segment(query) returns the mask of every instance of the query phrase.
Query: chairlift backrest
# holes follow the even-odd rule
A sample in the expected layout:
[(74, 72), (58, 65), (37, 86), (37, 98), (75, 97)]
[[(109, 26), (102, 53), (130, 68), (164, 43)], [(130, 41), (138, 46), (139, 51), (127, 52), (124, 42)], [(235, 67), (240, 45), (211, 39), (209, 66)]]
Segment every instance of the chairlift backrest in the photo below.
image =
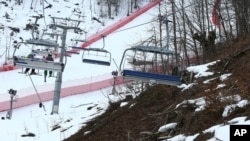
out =
[(73, 47), (71, 48), (78, 49), (79, 49), (83, 51), (82, 58), (82, 62), (85, 63), (100, 65), (109, 66), (111, 65), (111, 53), (108, 51), (104, 49), (96, 48), (83, 48), (77, 47)]
[[(122, 67), (124, 64), (125, 59), (129, 52), (130, 51), (132, 51), (134, 54), (133, 59), (136, 59), (137, 56), (136, 55), (137, 52), (148, 53), (152, 55), (151, 57), (152, 57), (158, 54), (159, 55), (163, 55), (172, 57), (174, 56), (174, 52), (170, 50), (165, 49), (167, 48), (163, 48), (152, 46), (134, 46), (136, 47), (129, 48), (124, 51), (121, 61), (119, 69), (122, 70)], [(144, 60), (149, 60), (149, 57), (148, 57)], [(156, 60), (151, 59), (152, 62)], [(141, 57), (140, 55), (138, 58)]]
[(26, 40), (26, 42), (24, 43), (29, 44), (40, 46), (53, 47), (54, 48), (59, 46), (60, 45), (55, 42), (55, 41), (40, 39), (29, 39), (31, 40)]
[(57, 51), (49, 49), (35, 49), (37, 50), (33, 49), (31, 52), (31, 53), (41, 56), (48, 56), (46, 55), (50, 54), (55, 58), (57, 54)]
[[(33, 50), (30, 55), (26, 57), (22, 56), (17, 56), (16, 53), (16, 49), (18, 48), (15, 48), (15, 50), (13, 54), (14, 62), (14, 66), (18, 66), (20, 67), (38, 69), (45, 70), (49, 70), (59, 72), (63, 72), (64, 68), (64, 63), (51, 61), (48, 61), (42, 58), (43, 57), (38, 55), (35, 57), (36, 52), (37, 53), (39, 53)], [(32, 44), (38, 46), (44, 46), (48, 48), (49, 47), (58, 47), (58, 44), (54, 42), (50, 41), (46, 41), (41, 39), (33, 39), (29, 40), (26, 40), (25, 44)], [(47, 56), (50, 52), (46, 52), (48, 53), (46, 55), (44, 54), (43, 56)]]

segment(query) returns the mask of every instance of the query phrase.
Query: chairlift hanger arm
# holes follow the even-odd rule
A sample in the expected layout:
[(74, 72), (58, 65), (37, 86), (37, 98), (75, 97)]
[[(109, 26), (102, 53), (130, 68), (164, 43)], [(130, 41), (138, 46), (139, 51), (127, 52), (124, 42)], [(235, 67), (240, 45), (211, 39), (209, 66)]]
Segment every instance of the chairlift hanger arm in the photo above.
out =
[(31, 17), (36, 19), (35, 22), (34, 26), (35, 25), (37, 25), (38, 18), (39, 19), (40, 19), (44, 17), (43, 15), (38, 15), (40, 16), (31, 16)]
[(103, 42), (103, 50), (105, 46), (105, 38), (106, 36), (102, 34)]
[(16, 50), (20, 48), (18, 47), (20, 47), (23, 42), (24, 44), (23, 40), (20, 42), (18, 42), (14, 44), (13, 58), (14, 58)]
[(119, 70), (121, 73), (122, 69), (122, 65), (125, 57), (126, 52), (129, 50), (131, 50), (131, 48), (127, 48), (129, 49), (125, 49), (125, 52), (124, 50), (123, 55), (120, 63)]

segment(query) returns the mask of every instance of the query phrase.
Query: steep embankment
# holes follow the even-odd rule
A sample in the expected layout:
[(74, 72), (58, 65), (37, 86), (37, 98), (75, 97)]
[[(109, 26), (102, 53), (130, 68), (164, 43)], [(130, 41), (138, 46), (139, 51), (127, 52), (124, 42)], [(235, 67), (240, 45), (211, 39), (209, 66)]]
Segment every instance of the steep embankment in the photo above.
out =
[[(217, 54), (209, 61), (221, 60), (219, 63), (211, 67), (209, 71), (216, 72), (211, 76), (197, 79), (192, 81), (197, 83), (192, 88), (182, 92), (181, 89), (175, 87), (160, 85), (156, 85), (147, 89), (146, 91), (141, 93), (136, 99), (127, 99), (128, 104), (124, 107), (120, 107), (120, 103), (112, 103), (108, 111), (104, 114), (90, 122), (76, 134), (65, 141), (91, 141), (95, 140), (110, 141), (110, 140), (121, 141), (128, 140), (128, 138), (139, 139), (146, 137), (142, 132), (147, 131), (157, 134), (147, 134), (149, 140), (156, 140), (157, 137), (168, 136), (174, 136), (179, 134), (192, 135), (200, 132), (214, 125), (222, 123), (226, 124), (226, 121), (239, 116), (246, 116), (250, 119), (250, 110), (249, 106), (242, 108), (236, 108), (227, 116), (223, 118), (222, 114), (226, 105), (237, 103), (233, 99), (221, 100), (222, 98), (231, 97), (237, 95), (241, 97), (241, 99), (249, 99), (250, 84), (250, 67), (249, 63), (250, 57), (250, 44), (249, 37), (236, 39), (233, 43), (227, 43), (217, 46)], [(176, 109), (176, 105), (184, 101), (184, 100), (201, 98), (204, 97), (207, 104), (204, 111), (195, 112), (197, 105), (190, 103), (183, 104), (183, 105)], [(169, 132), (159, 134), (157, 132), (160, 126), (173, 122), (177, 123), (176, 129)], [(214, 136), (212, 133), (208, 134), (201, 134), (195, 139), (198, 141), (206, 140)], [(223, 74), (233, 74), (226, 80), (222, 81), (218, 78)], [(224, 84), (224, 87), (217, 89), (215, 88), (220, 84)], [(203, 83), (204, 80), (210, 80), (210, 83)]]

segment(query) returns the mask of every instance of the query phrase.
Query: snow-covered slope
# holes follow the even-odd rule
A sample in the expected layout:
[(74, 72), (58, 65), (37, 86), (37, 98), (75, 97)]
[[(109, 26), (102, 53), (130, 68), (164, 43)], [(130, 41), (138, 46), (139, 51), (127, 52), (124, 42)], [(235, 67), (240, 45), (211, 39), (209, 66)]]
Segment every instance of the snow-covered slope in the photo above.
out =
[[(13, 110), (12, 120), (1, 120), (1, 133), (1, 139), (10, 141), (21, 140), (49, 140), (53, 138), (53, 140), (61, 140), (73, 134), (88, 120), (105, 111), (109, 100), (115, 101), (123, 97), (117, 96), (110, 96), (112, 88), (108, 88), (86, 94), (80, 94), (75, 97), (69, 97), (61, 99), (59, 111), (59, 115), (50, 115), (52, 102), (43, 102), (45, 109), (39, 108), (37, 104)], [(65, 1), (59, 3), (55, 1), (48, 1), (52, 6), (52, 8), (47, 8), (44, 11), (42, 6), (48, 6), (48, 3), (40, 3), (40, 1), (34, 1), (31, 8), (31, 1), (26, 1), (20, 6), (13, 1), (0, 5), (2, 16), (8, 14), (7, 18), (2, 18), (1, 22), (4, 28), (0, 29), (1, 35), (1, 44), (0, 53), (4, 55), (1, 57), (0, 62), (4, 64), (6, 44), (10, 47), (9, 53), (11, 58), (13, 50), (12, 43), (15, 40), (20, 41), (19, 37), (26, 39), (31, 39), (31, 31), (24, 30), (26, 24), (31, 23), (35, 20), (32, 16), (46, 15), (44, 19), (38, 20), (39, 28), (44, 29), (51, 22), (49, 16), (73, 18), (77, 18), (72, 11), (85, 8), (83, 22), (81, 26), (87, 32), (87, 36), (97, 32), (107, 27), (113, 23), (118, 21), (126, 16), (125, 8), (115, 20), (109, 19), (103, 19), (105, 27), (96, 22), (91, 20), (92, 15), (98, 16), (97, 5), (95, 10), (90, 10), (91, 1), (75, 1), (71, 2)], [(144, 38), (147, 34), (146, 29), (152, 25), (145, 25), (133, 29), (115, 33), (110, 35), (105, 38), (105, 49), (109, 50), (112, 54), (112, 65), (108, 67), (89, 64), (83, 64), (81, 60), (82, 55), (75, 55), (68, 57), (66, 67), (63, 73), (63, 78), (62, 87), (66, 86), (79, 85), (84, 83), (88, 80), (95, 81), (99, 79), (105, 79), (112, 78), (111, 72), (117, 69), (116, 63), (119, 64), (122, 54), (124, 49)], [(43, 91), (54, 89), (55, 77), (48, 78), (46, 84), (42, 76), (31, 76), (32, 81), (28, 76), (20, 74), (21, 69), (11, 71), (3, 72), (0, 73), (1, 84), (0, 87), (0, 97), (1, 101), (9, 100), (10, 96), (8, 92), (9, 89), (17, 90), (17, 96), (20, 98), (25, 96), (32, 91), (34, 94), (37, 87), (38, 94)], [(152, 9), (142, 16), (134, 20), (124, 28), (126, 28), (146, 22), (151, 21), (156, 9)], [(73, 42), (70, 39), (85, 39), (85, 35), (80, 35), (69, 32), (67, 35), (67, 46), (74, 45), (79, 46), (82, 44)], [(28, 45), (22, 45), (16, 54), (21, 55), (27, 55), (33, 47)], [(90, 46), (99, 48), (103, 46), (102, 41), (98, 41)], [(12, 27), (20, 27), (20, 32), (12, 32)], [(6, 117), (7, 111), (0, 113), (2, 118)], [(27, 135), (35, 134), (35, 137), (21, 137)], [(57, 131), (52, 129), (59, 126)], [(39, 72), (43, 75), (43, 70)], [(35, 84), (34, 88), (31, 81)]]

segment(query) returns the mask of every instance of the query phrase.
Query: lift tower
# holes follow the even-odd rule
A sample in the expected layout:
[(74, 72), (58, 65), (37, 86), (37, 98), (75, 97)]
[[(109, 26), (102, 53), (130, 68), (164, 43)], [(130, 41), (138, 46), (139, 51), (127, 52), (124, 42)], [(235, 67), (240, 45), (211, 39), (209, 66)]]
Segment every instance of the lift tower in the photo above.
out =
[[(53, 22), (54, 23), (49, 26), (53, 29), (59, 28), (63, 30), (62, 35), (62, 41), (61, 45), (60, 60), (58, 61), (63, 62), (63, 59), (66, 53), (66, 41), (67, 31), (70, 30), (74, 30), (75, 33), (78, 33), (82, 30), (78, 27), (82, 21), (78, 20), (68, 19), (70, 18), (65, 18), (51, 17)], [(61, 92), (62, 76), (62, 72), (58, 72), (56, 78), (55, 84), (54, 95), (53, 101), (52, 110), (51, 114), (58, 114), (59, 106), (60, 96)], [(62, 22), (57, 22), (59, 21), (64, 21)]]

